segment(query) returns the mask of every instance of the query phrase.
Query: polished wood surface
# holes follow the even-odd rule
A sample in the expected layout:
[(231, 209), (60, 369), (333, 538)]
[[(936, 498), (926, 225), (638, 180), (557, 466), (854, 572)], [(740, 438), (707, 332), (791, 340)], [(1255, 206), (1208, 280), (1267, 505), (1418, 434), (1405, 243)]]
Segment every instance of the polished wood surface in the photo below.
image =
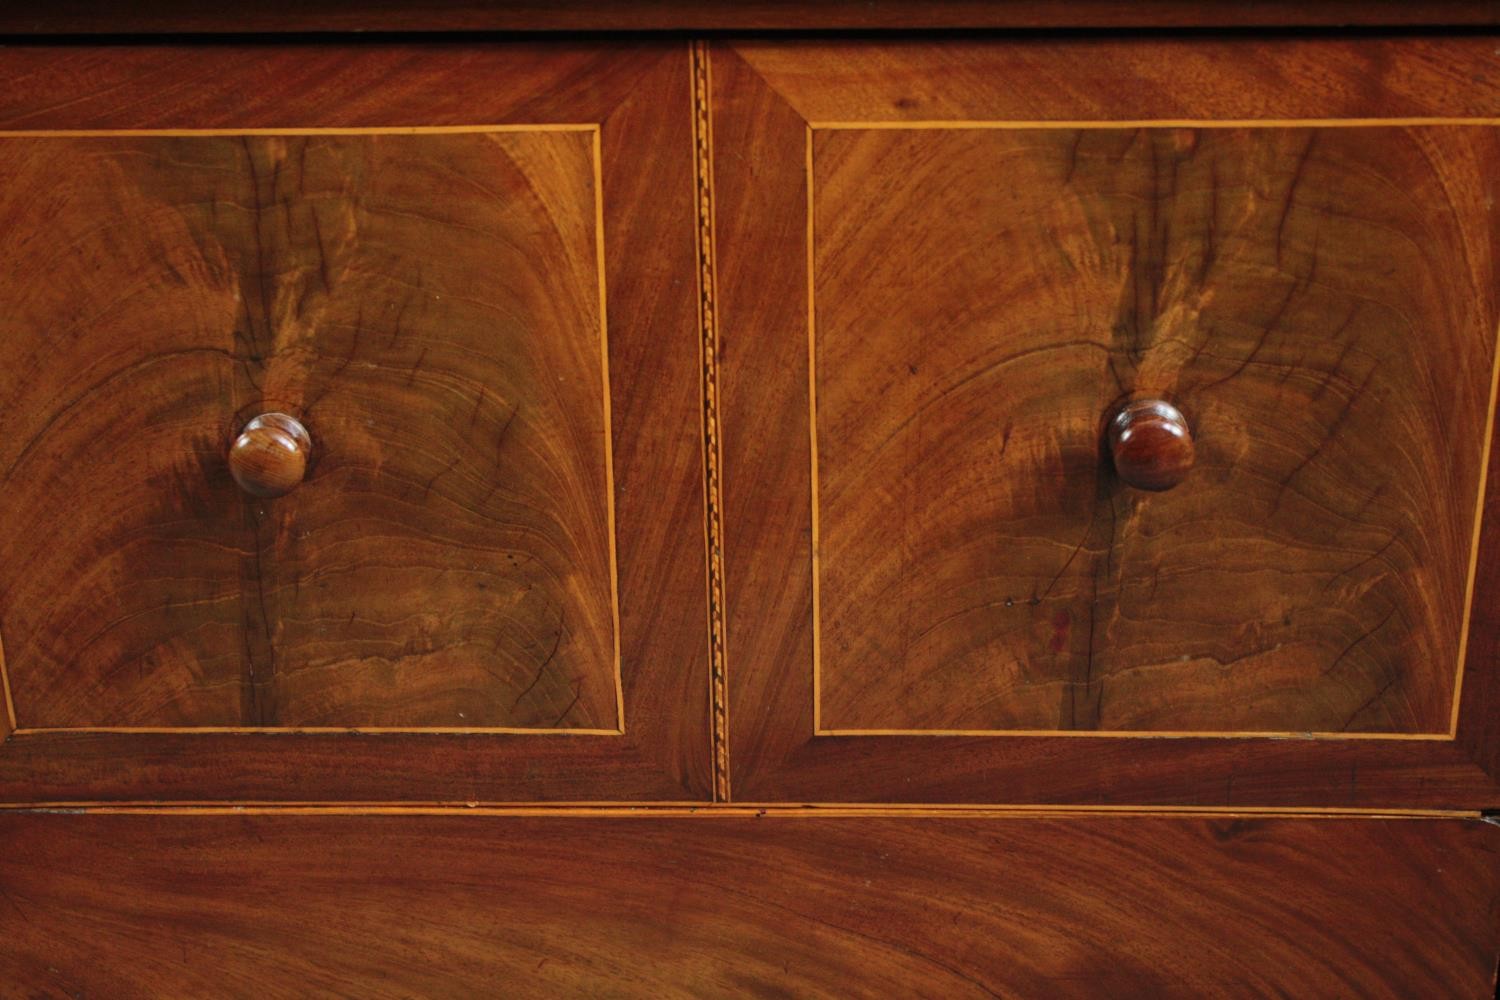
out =
[(285, 495), (303, 481), (312, 452), (311, 437), (299, 420), (286, 414), (273, 412), (256, 416), (248, 422), (230, 446), (227, 459), (230, 474), (242, 490), (254, 497), (271, 498)]
[[(7, 797), (388, 799), (702, 798), (710, 788), (694, 211), (687, 46), (542, 44), (419, 47), (29, 47), (4, 60), (0, 121), (8, 231), (33, 233), (3, 270), (19, 289), (3, 343), (12, 512), (2, 533), (8, 565), (30, 567), (0, 581), (0, 618), (20, 729), (0, 752), (0, 793)], [(225, 452), (247, 418), (271, 408), (305, 421), (317, 446), (305, 481), (284, 498), (248, 501), (228, 474)], [(209, 130), (212, 134), (134, 134), (141, 129)]]
[[(1497, 259), (1486, 203), (1499, 193), (1500, 149), (1488, 128), (913, 129), (852, 127), (812, 131), (816, 482), (822, 728), (829, 730), (1075, 730), (1447, 733), (1450, 726), (1495, 360)], [(1106, 446), (1100, 425), (1122, 396), (1171, 397), (1194, 416), (1193, 436), (1128, 427)]]
[(1488, 25), (1500, 22), (1500, 11), (1488, 0), (1445, 0), (1414, 3), (1397, 0), (1213, 0), (960, 0), (758, 0), (730, 3), (695, 0), (566, 0), (549, 3), (514, 0), (268, 0), (232, 10), (203, 0), (151, 0), (121, 6), (100, 0), (57, 0), (51, 3), (15, 2), (0, 10), (0, 33), (391, 31), (504, 31), (907, 30), (997, 28), (1092, 28), (1391, 25)]
[[(411, 40), (13, 45), (0, 60), (0, 231), (0, 373), (0, 678), (15, 677), (0, 718), (1, 994), (89, 996), (518, 995), (1493, 996), (1500, 939), (1500, 853), (1484, 809), (1500, 801), (1500, 516), (1480, 477), (1491, 423), (1500, 65), (1492, 38), (1074, 37), (987, 39), (530, 42)], [(1489, 5), (999, 3), (742, 5), (286, 4), (233, 12), (166, 0), (121, 13), (66, 0), (0, 12), (0, 30), (103, 30), (555, 28), (860, 26), (1485, 20)], [(986, 668), (1007, 645), (1031, 672), (998, 690)], [(1085, 803), (1073, 810), (835, 803)], [(987, 630), (986, 587), (1026, 629)]]
[(730, 44), (781, 101), (811, 123), (862, 122), (1236, 120), (1433, 117), (1500, 117), (1500, 101), (1491, 75), (1497, 58), (1493, 41), (1484, 35), (1428, 33), (1342, 37), (1330, 33), (1168, 34), (1141, 33), (1124, 39), (1102, 35), (1036, 35), (1014, 40), (916, 36), (896, 42), (844, 39), (748, 39)]
[[(1462, 727), (1451, 736), (1460, 660), (1477, 689), (1492, 683), (1490, 661), (1463, 648), (1475, 509), (1489, 431), (1495, 324), (1494, 119), (1500, 115), (1494, 48), (1477, 39), (1255, 40), (1037, 40), (1025, 45), (942, 42), (725, 43), (713, 47), (727, 627), (735, 795), (754, 799), (947, 801), (1485, 805), (1497, 797), (1491, 767)], [(1199, 464), (1178, 489), (1153, 496), (1122, 488), (1101, 456), (1102, 422), (1114, 402), (1136, 391), (1175, 399), (1191, 417)], [(1111, 525), (1137, 526), (1158, 567), (1157, 592), (1130, 583)], [(1077, 529), (1057, 536), (972, 515), (978, 509), (1023, 511), (1028, 495)], [(1079, 606), (1026, 623), (1053, 577)], [(1172, 559), (1194, 549), (1189, 573), (1224, 574), (1183, 592)], [(1292, 588), (1291, 625), (1263, 600)], [(1198, 530), (1176, 515), (1213, 493)], [(1297, 591), (1311, 574), (1325, 594)], [(1356, 302), (1373, 311), (1342, 324)]]
[(1054, 996), (1187, 997), (1264, 995), (1489, 997), (1500, 931), (1496, 828), (1475, 820), (1406, 820), (1100, 817), (994, 819), (746, 816), (541, 818), (471, 816), (61, 815), (0, 815), (1, 989), (48, 995), (464, 997), (501, 990), (510, 996)]
[(1121, 481), (1133, 488), (1156, 492), (1172, 489), (1183, 482), (1195, 463), (1196, 450), (1191, 428), (1180, 410), (1163, 400), (1149, 399), (1133, 401), (1119, 408), (1108, 421), (1105, 436), (1112, 468)]
[[(12, 431), (0, 456), (11, 511), (0, 534), (0, 562), (28, 568), (0, 586), (11, 685), (20, 726), (300, 726), (618, 729), (608, 435), (593, 129), (425, 134), (0, 138), (8, 231), (25, 250), (0, 265), (0, 298), (17, 303), (11, 318), (22, 333), (0, 343), (0, 422)], [(300, 481), (301, 451), (255, 445), (281, 432), (250, 422), (222, 461), (215, 459), (245, 411), (290, 409), (319, 431), (312, 478), (278, 503), (245, 502), (226, 470), (258, 497), (278, 496)]]

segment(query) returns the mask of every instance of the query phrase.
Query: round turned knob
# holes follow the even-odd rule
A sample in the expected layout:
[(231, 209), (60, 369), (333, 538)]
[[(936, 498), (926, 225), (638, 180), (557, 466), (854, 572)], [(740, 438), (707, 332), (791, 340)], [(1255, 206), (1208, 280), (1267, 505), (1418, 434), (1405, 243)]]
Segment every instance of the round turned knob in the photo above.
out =
[(264, 498), (279, 497), (289, 492), (303, 480), (311, 453), (311, 438), (301, 422), (286, 414), (274, 412), (256, 416), (248, 422), (230, 447), (228, 458), (230, 472), (241, 488), (253, 496)]
[(1115, 470), (1125, 483), (1138, 489), (1153, 491), (1168, 490), (1182, 482), (1194, 464), (1195, 450), (1192, 434), (1182, 413), (1173, 405), (1159, 398), (1128, 402), (1109, 420), (1107, 438)]

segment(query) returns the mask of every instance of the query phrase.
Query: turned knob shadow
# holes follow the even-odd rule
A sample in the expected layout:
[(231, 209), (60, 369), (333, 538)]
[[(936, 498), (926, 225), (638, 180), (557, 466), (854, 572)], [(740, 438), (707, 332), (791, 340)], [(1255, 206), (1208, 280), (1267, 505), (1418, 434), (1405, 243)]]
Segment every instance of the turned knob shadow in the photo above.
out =
[(1146, 491), (1166, 491), (1181, 483), (1195, 463), (1195, 447), (1191, 431), (1182, 413), (1172, 404), (1160, 399), (1143, 399), (1124, 404), (1109, 420), (1106, 435), (1113, 464), (1119, 478), (1129, 486)]

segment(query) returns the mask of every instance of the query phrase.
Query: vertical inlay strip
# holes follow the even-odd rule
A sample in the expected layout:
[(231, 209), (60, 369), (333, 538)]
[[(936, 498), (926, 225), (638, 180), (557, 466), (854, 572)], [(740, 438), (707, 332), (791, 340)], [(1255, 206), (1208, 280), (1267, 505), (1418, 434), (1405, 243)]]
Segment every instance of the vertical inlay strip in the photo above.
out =
[(702, 337), (703, 415), (705, 487), (705, 509), (709, 614), (710, 692), (715, 801), (726, 802), (731, 798), (730, 789), (724, 611), (724, 566), (722, 541), (720, 473), (721, 453), (718, 407), (718, 363), (719, 351), (715, 307), (715, 269), (712, 178), (712, 142), (710, 108), (710, 71), (708, 42), (692, 42), (694, 148), (697, 202), (699, 281), (699, 314)]
[(0, 698), (3, 698), (3, 718), (0, 718), (0, 742), (9, 737), (18, 727), (10, 685), (5, 663), (3, 640), (0, 640)]

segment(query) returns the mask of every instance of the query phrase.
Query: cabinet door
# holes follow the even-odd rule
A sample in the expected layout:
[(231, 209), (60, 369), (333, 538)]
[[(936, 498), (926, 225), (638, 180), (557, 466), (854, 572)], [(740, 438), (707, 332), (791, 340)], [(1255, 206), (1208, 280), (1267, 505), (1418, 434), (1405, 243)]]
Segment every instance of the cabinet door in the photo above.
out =
[(10, 734), (0, 754), (0, 788), (7, 799), (324, 799), (469, 801), (705, 798), (710, 783), (698, 321), (688, 52), (684, 46), (531, 45), (20, 49), (7, 56), (0, 105), (0, 465), (0, 619)]
[(1470, 40), (1143, 40), (719, 45), (712, 50), (726, 613), (734, 796), (742, 800), (1373, 806), (1493, 804), (1497, 539), (1481, 532), (1496, 363), (1500, 150), (1494, 45)]

